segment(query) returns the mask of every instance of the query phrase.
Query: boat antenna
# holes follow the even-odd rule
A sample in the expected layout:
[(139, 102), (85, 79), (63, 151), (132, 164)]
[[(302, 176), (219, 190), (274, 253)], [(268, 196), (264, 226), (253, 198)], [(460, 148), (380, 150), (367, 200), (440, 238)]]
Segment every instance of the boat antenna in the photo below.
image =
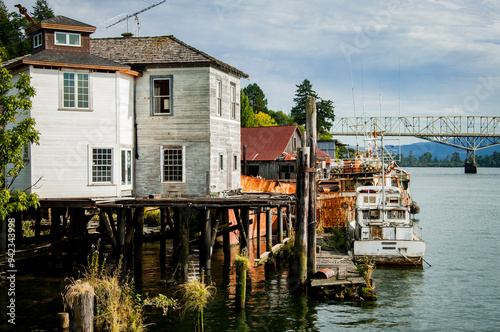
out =
[(384, 146), (384, 139), (383, 132), (380, 132), (381, 140), (381, 151), (382, 151), (381, 155), (382, 169), (382, 205), (383, 209), (382, 210), (382, 223), (386, 222), (385, 221), (385, 209), (386, 205), (385, 192), (385, 173), (384, 154), (384, 150), (383, 152)]
[(356, 155), (359, 155), (358, 132), (356, 120), (356, 111), (355, 104), (354, 85), (353, 78), (351, 60), (349, 56), (349, 66), (351, 79), (352, 87), (353, 108), (355, 125), (356, 146)]
[(399, 61), (398, 80), (399, 89), (398, 106), (398, 113), (399, 119), (398, 123), (399, 141), (399, 160), (397, 161), (401, 162), (402, 158), (401, 151), (401, 80), (400, 75), (400, 59)]

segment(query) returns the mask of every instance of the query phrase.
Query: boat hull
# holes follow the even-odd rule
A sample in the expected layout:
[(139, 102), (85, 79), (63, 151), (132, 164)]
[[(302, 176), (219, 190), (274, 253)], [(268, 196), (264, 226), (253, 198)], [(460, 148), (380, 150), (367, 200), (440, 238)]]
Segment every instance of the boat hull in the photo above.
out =
[(362, 262), (368, 259), (380, 265), (422, 265), (425, 251), (425, 242), (421, 240), (358, 240), (353, 243), (352, 251), (353, 259), (358, 262)]

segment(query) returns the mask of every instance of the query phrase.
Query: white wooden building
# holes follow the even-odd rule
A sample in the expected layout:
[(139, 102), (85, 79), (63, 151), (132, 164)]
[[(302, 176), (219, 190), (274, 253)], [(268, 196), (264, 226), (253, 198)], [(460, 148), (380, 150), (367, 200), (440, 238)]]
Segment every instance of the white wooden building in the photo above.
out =
[(245, 73), (186, 44), (171, 36), (157, 37), (89, 39), (96, 28), (60, 15), (31, 27), (27, 31), (33, 42), (33, 54), (2, 63), (15, 75), (22, 72), (30, 75), (36, 91), (31, 112), (40, 133), (40, 144), (29, 147), (29, 164), (15, 182), (18, 189), (29, 188), (43, 198), (144, 196), (154, 194), (164, 196), (204, 196), (211, 193), (238, 190), (240, 186), (240, 77), (248, 77)]
[(142, 75), (136, 79), (136, 88), (135, 92), (137, 129), (136, 190), (137, 195), (159, 194), (163, 197), (181, 194), (181, 196), (200, 196), (239, 189), (241, 172), (240, 119), (240, 77), (248, 77), (245, 73), (194, 48), (171, 36), (141, 37), (95, 39), (91, 40), (91, 53), (128, 65)]
[(27, 32), (33, 43), (31, 54), (3, 63), (17, 79), (20, 72), (29, 75), (36, 92), (30, 113), (37, 123), (35, 127), (40, 133), (40, 144), (28, 147), (26, 154), (28, 163), (15, 182), (16, 188), (22, 190), (29, 188), (43, 198), (80, 197), (114, 197), (132, 194), (132, 176), (131, 152), (133, 148), (134, 111), (133, 106), (134, 77), (139, 75), (128, 66), (89, 53), (90, 34), (95, 31), (95, 27), (59, 15), (29, 28)]

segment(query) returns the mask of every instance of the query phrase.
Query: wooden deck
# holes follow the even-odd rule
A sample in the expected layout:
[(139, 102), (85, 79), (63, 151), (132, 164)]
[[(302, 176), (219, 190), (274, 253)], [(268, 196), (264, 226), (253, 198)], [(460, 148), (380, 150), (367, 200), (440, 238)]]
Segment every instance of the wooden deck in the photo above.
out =
[(358, 272), (353, 262), (345, 252), (341, 252), (328, 250), (321, 250), (316, 256), (316, 270), (319, 271), (323, 269), (330, 269), (334, 271), (335, 275), (327, 279), (311, 279), (311, 287), (322, 287), (346, 285), (362, 285), (366, 284), (365, 280)]

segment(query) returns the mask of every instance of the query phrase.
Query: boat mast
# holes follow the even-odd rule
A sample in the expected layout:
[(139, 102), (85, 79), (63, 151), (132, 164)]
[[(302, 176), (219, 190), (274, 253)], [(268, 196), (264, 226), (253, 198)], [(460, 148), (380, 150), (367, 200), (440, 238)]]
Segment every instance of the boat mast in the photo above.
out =
[(381, 152), (382, 172), (382, 203), (381, 201), (382, 207), (382, 223), (386, 222), (385, 221), (385, 202), (386, 204), (385, 195), (385, 170), (384, 157), (384, 153), (383, 148), (384, 150), (384, 144), (383, 133), (381, 133)]

